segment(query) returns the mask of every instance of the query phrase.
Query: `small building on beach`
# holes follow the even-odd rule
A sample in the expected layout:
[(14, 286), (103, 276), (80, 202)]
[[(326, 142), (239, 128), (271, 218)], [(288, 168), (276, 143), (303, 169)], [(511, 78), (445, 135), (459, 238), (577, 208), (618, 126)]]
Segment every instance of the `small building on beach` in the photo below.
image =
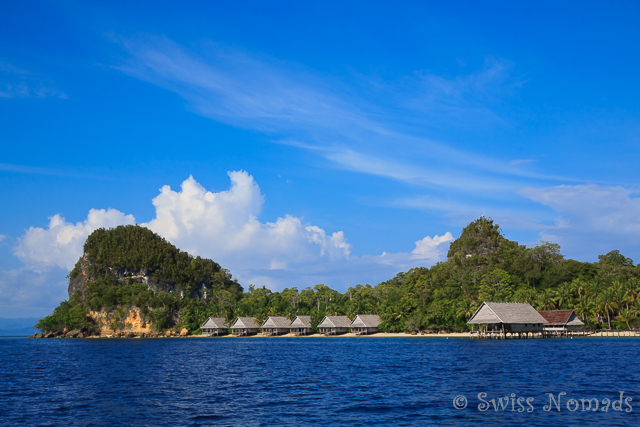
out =
[(289, 326), (289, 332), (298, 335), (305, 335), (312, 334), (313, 330), (311, 324), (311, 316), (296, 316)]
[(503, 333), (519, 333), (542, 332), (547, 320), (528, 303), (485, 302), (483, 302), (466, 324), (473, 325), (486, 325), (484, 332)]
[(227, 321), (223, 318), (215, 317), (209, 317), (203, 324), (200, 328), (202, 331), (203, 335), (215, 336), (224, 335), (228, 333), (228, 325)]
[(348, 332), (351, 321), (347, 316), (325, 316), (322, 320), (317, 327), (318, 331), (326, 335), (332, 335), (343, 334)]
[(238, 317), (233, 324), (231, 328), (233, 334), (239, 336), (253, 335), (258, 333), (260, 327), (259, 325), (254, 317)]
[(350, 325), (351, 332), (360, 335), (365, 335), (379, 332), (378, 331), (378, 327), (381, 322), (379, 315), (362, 315), (358, 314), (353, 320)]
[(274, 336), (272, 335), (284, 335), (289, 333), (289, 326), (291, 322), (288, 318), (280, 316), (269, 316), (261, 326), (262, 335)]
[(577, 331), (581, 330), (584, 324), (578, 317), (573, 309), (569, 309), (565, 310), (557, 310), (539, 311), (540, 315), (545, 318), (548, 323), (544, 325), (544, 330), (552, 332), (554, 331), (558, 332)]

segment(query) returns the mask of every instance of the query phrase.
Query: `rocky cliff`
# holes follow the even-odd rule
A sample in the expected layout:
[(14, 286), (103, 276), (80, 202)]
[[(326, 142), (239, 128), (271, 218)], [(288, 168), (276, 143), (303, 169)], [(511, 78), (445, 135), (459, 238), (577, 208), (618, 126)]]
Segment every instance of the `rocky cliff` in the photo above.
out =
[(68, 294), (70, 298), (77, 293), (83, 294), (91, 282), (97, 279), (109, 277), (117, 280), (118, 283), (141, 283), (151, 290), (178, 294), (182, 298), (206, 299), (215, 291), (224, 289), (236, 293), (242, 293), (242, 288), (231, 276), (229, 272), (213, 261), (193, 256), (181, 251), (164, 239), (145, 228), (138, 226), (120, 226), (113, 229), (100, 229), (93, 232), (88, 238), (84, 246), (84, 253), (69, 276)]
[(120, 226), (113, 229), (98, 229), (89, 236), (84, 246), (84, 252), (69, 275), (68, 300), (61, 303), (50, 316), (40, 320), (36, 326), (44, 332), (76, 335), (79, 330), (85, 335), (102, 334), (109, 332), (140, 335), (167, 330), (184, 324), (193, 330), (198, 329), (205, 309), (210, 302), (226, 304), (225, 308), (233, 307), (235, 301), (242, 296), (243, 289), (228, 271), (212, 260), (196, 257), (184, 252), (146, 228), (138, 226)]

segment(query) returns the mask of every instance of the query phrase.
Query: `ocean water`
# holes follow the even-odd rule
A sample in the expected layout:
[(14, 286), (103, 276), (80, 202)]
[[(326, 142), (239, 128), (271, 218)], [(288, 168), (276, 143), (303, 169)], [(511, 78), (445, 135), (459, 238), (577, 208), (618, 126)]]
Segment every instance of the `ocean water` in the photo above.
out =
[[(233, 338), (145, 339), (48, 339), (1, 338), (0, 343), (0, 426), (23, 425), (55, 426), (80, 425), (200, 426), (209, 425), (249, 426), (268, 425), (316, 426), (429, 425), (481, 425), (582, 426), (587, 425), (640, 426), (640, 374), (638, 368), (640, 339), (628, 338), (547, 339), (502, 341), (432, 338)], [(579, 399), (598, 399), (598, 411), (586, 410)], [(550, 402), (549, 392), (560, 405), (545, 411)], [(488, 410), (477, 396), (485, 392)]]

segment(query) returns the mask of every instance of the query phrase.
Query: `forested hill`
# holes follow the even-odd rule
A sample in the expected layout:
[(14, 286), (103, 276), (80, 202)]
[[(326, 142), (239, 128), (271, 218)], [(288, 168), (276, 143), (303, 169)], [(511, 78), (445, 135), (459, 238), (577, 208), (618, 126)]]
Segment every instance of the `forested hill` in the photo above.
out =
[(99, 228), (89, 236), (84, 246), (84, 253), (70, 273), (69, 294), (70, 299), (77, 291), (84, 292), (88, 282), (98, 280), (129, 279), (147, 284), (155, 290), (179, 293), (190, 298), (201, 298), (208, 292), (226, 290), (236, 293), (242, 293), (242, 289), (238, 283), (232, 280), (229, 272), (213, 261), (189, 255), (146, 228), (132, 225), (126, 225), (107, 230)]
[(537, 310), (573, 308), (590, 328), (607, 327), (627, 328), (637, 325), (640, 268), (616, 250), (599, 256), (599, 262), (589, 263), (565, 259), (558, 245), (546, 242), (530, 248), (505, 238), (498, 225), (490, 219), (482, 217), (464, 227), (459, 238), (451, 243), (447, 260), (430, 268), (418, 267), (376, 285), (356, 285), (341, 293), (323, 284), (302, 289), (290, 288), (277, 292), (251, 285), (246, 292), (215, 262), (188, 255), (145, 228), (134, 226), (119, 227), (109, 230), (96, 230), (86, 241), (84, 255), (70, 274), (70, 300), (61, 304), (52, 315), (40, 321), (38, 327), (45, 331), (80, 328), (88, 330), (106, 326), (92, 324), (86, 313), (99, 311), (109, 313), (106, 317), (112, 330), (127, 328), (124, 309), (139, 308), (140, 315), (158, 331), (185, 327), (194, 333), (208, 316), (224, 317), (231, 321), (238, 316), (255, 316), (260, 322), (270, 315), (282, 315), (291, 319), (297, 315), (310, 315), (315, 325), (326, 315), (344, 314), (352, 318), (357, 314), (379, 314), (383, 321), (380, 329), (388, 331), (445, 330), (467, 330), (466, 321), (483, 301), (530, 302)]

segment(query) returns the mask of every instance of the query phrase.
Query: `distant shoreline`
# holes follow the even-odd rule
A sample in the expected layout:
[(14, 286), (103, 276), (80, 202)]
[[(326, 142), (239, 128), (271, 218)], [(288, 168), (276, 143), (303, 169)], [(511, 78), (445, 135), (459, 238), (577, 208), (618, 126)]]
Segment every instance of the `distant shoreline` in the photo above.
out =
[[(367, 335), (358, 335), (351, 333), (336, 335), (313, 334), (300, 336), (289, 334), (274, 336), (264, 336), (260, 334), (245, 336), (238, 336), (229, 334), (218, 336), (197, 335), (179, 336), (172, 336), (170, 337), (160, 336), (156, 338), (208, 338), (225, 339), (248, 338), (253, 339), (260, 338), (265, 339), (298, 338), (302, 339), (309, 338), (360, 338), (364, 339), (373, 338), (413, 338), (417, 339), (422, 338), (458, 338), (479, 339), (468, 332), (456, 333), (416, 334), (380, 332)], [(620, 331), (621, 335), (605, 335), (601, 336), (598, 334), (574, 338), (628, 338), (635, 337), (640, 338), (638, 335), (633, 335), (627, 331)], [(93, 336), (85, 338), (121, 338), (123, 337), (109, 336), (104, 335), (102, 336)], [(542, 339), (540, 337), (522, 338), (523, 339)], [(514, 337), (515, 338), (506, 338), (506, 340), (522, 340)], [(549, 337), (552, 338), (573, 338), (571, 337)], [(139, 336), (128, 339), (142, 338)]]

